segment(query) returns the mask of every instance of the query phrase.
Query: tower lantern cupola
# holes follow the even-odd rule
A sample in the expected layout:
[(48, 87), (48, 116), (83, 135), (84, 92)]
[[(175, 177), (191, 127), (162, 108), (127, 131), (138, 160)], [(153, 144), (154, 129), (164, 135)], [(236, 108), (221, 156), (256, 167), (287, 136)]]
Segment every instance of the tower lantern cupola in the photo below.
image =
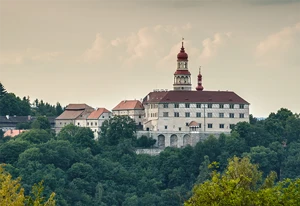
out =
[(182, 41), (182, 46), (177, 56), (177, 69), (174, 74), (174, 80), (173, 89), (176, 90), (185, 90), (183, 91), (191, 90), (191, 75), (188, 69), (188, 55), (185, 51), (184, 44), (184, 42)]
[(202, 76), (201, 71), (201, 67), (200, 65), (198, 77), (198, 82), (197, 80), (198, 86), (196, 88), (197, 91), (201, 91), (205, 88), (202, 86)]

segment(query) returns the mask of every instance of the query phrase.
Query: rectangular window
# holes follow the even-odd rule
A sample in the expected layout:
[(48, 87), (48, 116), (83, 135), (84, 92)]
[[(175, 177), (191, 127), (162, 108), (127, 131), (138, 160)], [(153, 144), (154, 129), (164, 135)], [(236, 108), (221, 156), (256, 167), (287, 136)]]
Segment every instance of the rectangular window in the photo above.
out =
[(189, 126), (189, 124), (190, 123), (186, 122), (186, 126)]
[(244, 109), (244, 104), (240, 104), (239, 107), (240, 109)]
[(196, 117), (200, 118), (201, 117), (201, 113), (199, 112), (197, 112), (196, 115)]
[(190, 113), (188, 112), (186, 112), (185, 115), (185, 117), (190, 117)]
[(208, 104), (208, 108), (212, 108), (212, 104)]
[(196, 108), (201, 108), (201, 104), (199, 103), (197, 103), (196, 106)]
[(239, 116), (239, 118), (244, 118), (244, 113), (240, 113)]
[(230, 109), (234, 109), (234, 104), (230, 104), (229, 107)]
[(97, 122), (95, 122), (95, 126), (97, 126)]
[(167, 129), (167, 125), (165, 125), (165, 129)]
[(179, 112), (174, 112), (174, 117), (179, 117)]
[(185, 108), (190, 108), (190, 103), (185, 103)]
[(224, 124), (219, 124), (219, 128), (223, 129), (224, 128)]
[(235, 125), (236, 124), (230, 124), (230, 129), (234, 129)]
[(139, 118), (141, 118), (141, 115), (139, 115)]
[(179, 108), (179, 104), (177, 103), (175, 103), (174, 106), (174, 108)]
[(213, 124), (209, 123), (208, 126), (208, 128), (213, 128)]
[(232, 118), (234, 118), (234, 113), (229, 113), (229, 117)]
[(168, 117), (168, 112), (163, 112), (163, 117)]
[(78, 121), (78, 126), (80, 126), (80, 123)]
[(201, 128), (201, 123), (199, 123), (199, 128)]
[(93, 126), (93, 122), (91, 122), (91, 126)]
[(181, 127), (179, 127), (179, 131), (181, 131)]
[(219, 104), (219, 108), (224, 108), (224, 104)]
[(168, 104), (166, 102), (164, 105), (163, 103), (163, 108), (168, 108)]
[(224, 113), (219, 113), (219, 118), (224, 118)]
[(87, 126), (89, 126), (89, 122), (87, 122)]
[(212, 118), (212, 113), (207, 113), (207, 117), (210, 118)]

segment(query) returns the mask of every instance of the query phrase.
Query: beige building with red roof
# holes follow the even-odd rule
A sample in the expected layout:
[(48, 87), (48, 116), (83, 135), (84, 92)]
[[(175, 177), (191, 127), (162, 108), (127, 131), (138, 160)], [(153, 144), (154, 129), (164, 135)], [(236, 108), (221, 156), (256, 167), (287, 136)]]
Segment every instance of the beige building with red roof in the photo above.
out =
[(111, 118), (112, 114), (110, 111), (105, 108), (97, 108), (96, 110), (92, 107), (86, 104), (69, 104), (65, 109), (65, 111), (59, 116), (55, 119), (55, 129), (56, 133), (59, 133), (61, 129), (65, 126), (69, 124), (73, 124), (80, 127), (89, 127), (94, 133), (95, 138), (99, 137), (100, 128), (101, 128), (103, 122), (108, 119)]
[(94, 111), (87, 117), (86, 122), (86, 127), (89, 127), (94, 133), (94, 135), (96, 139), (99, 138), (100, 129), (102, 125), (102, 123), (106, 120), (107, 120), (112, 117), (112, 112), (111, 112), (105, 108), (98, 108), (98, 109)]
[(63, 113), (55, 119), (55, 129), (56, 133), (59, 133), (61, 129), (65, 126), (69, 124), (73, 124), (77, 126), (80, 126), (85, 127), (86, 125), (86, 120), (87, 118), (95, 109), (91, 107), (86, 104), (69, 104), (65, 109)]
[(137, 125), (142, 126), (143, 121), (144, 117), (144, 109), (143, 105), (140, 101), (136, 100), (122, 100), (117, 106), (112, 109), (113, 115), (122, 115), (120, 116), (126, 115), (130, 117), (135, 121)]

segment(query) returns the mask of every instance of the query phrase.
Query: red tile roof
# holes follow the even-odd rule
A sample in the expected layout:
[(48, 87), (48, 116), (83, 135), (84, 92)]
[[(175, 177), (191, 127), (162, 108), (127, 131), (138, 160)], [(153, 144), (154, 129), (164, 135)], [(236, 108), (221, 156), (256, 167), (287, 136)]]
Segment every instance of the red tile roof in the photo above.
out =
[(164, 96), (169, 92), (167, 91), (161, 91), (159, 92), (151, 92), (143, 99), (143, 103), (156, 103), (161, 101)]
[(189, 127), (199, 127), (199, 123), (198, 123), (195, 121), (191, 121), (189, 125)]
[(5, 137), (8, 136), (13, 137), (18, 135), (28, 130), (7, 130), (4, 134), (3, 136)]
[(248, 102), (233, 92), (229, 91), (170, 91), (166, 92), (152, 92), (147, 95), (144, 99), (143, 103), (151, 103), (155, 102), (166, 103), (179, 103), (183, 102), (192, 103), (196, 102), (201, 103), (234, 103), (249, 104)]
[(110, 111), (105, 108), (98, 108), (98, 109), (94, 111), (89, 115), (87, 119), (99, 119), (100, 116), (104, 113), (110, 113)]
[(125, 101), (121, 101), (114, 109), (113, 107), (113, 111), (116, 110), (140, 110), (144, 109), (144, 108), (141, 102), (137, 100), (123, 100)]

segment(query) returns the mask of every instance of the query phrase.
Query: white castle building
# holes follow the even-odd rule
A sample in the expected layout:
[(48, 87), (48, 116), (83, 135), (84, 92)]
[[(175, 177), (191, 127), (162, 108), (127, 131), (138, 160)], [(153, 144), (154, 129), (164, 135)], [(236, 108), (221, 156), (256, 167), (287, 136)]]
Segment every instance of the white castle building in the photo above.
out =
[(173, 91), (154, 91), (149, 93), (142, 101), (145, 113), (145, 117), (143, 121), (143, 127), (144, 131), (139, 131), (137, 136), (145, 135), (150, 136), (158, 141), (156, 146), (163, 148), (167, 146), (178, 147), (186, 146), (187, 144), (194, 145), (202, 139), (207, 138), (210, 134), (218, 135), (222, 133), (229, 133), (234, 125), (243, 121), (249, 122), (249, 103), (232, 91), (205, 91), (202, 85), (202, 79), (201, 70), (199, 70), (197, 86), (195, 90), (192, 90), (191, 77), (188, 67), (188, 56), (182, 43), (181, 49), (177, 56), (177, 68), (174, 74)]

